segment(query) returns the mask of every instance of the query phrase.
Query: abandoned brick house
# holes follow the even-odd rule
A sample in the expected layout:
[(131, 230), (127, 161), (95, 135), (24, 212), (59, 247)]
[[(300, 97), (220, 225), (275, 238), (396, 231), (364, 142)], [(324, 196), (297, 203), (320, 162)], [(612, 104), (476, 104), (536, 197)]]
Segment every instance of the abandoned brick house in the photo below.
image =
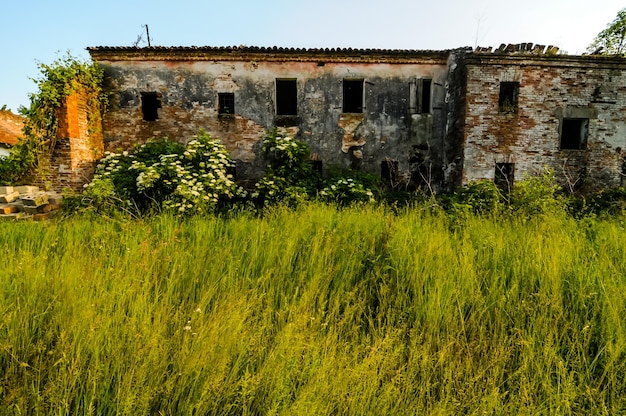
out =
[[(260, 155), (261, 142), (267, 131), (275, 126), (307, 143), (320, 165), (357, 168), (391, 178), (400, 176), (444, 192), (471, 181), (486, 179), (508, 184), (550, 166), (564, 185), (594, 188), (619, 186), (623, 178), (626, 149), (626, 59), (606, 56), (573, 56), (556, 54), (556, 48), (525, 44), (502, 46), (496, 50), (480, 48), (437, 51), (337, 49), (310, 49), (239, 47), (89, 47), (92, 59), (104, 68), (106, 89), (111, 93), (110, 107), (102, 122), (102, 137), (88, 145), (96, 151), (120, 151), (155, 136), (186, 140), (203, 129), (222, 141), (237, 162), (237, 179), (261, 177), (265, 164)], [(84, 156), (85, 140), (79, 130), (66, 129), (62, 139), (71, 160), (73, 147), (84, 151), (79, 157), (89, 162), (96, 157)], [(63, 183), (78, 186), (88, 179), (84, 165)], [(60, 173), (72, 171), (72, 161), (58, 159)], [(81, 118), (67, 111), (68, 122)]]

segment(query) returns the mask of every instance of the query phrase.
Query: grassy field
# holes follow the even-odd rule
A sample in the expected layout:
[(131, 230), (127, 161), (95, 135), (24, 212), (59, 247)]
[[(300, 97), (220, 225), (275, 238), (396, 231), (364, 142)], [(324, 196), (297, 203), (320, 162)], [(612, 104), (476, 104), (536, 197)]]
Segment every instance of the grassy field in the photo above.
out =
[(340, 210), (314, 203), (293, 211), (278, 209), (262, 218), (242, 214), (229, 219), (197, 218), (183, 221), (166, 216), (130, 221), (76, 217), (48, 223), (0, 223), (2, 270), (0, 274), (0, 415), (387, 415), (618, 414), (626, 412), (626, 222), (622, 219), (574, 219), (557, 214), (527, 220), (497, 219), (472, 216), (460, 219), (415, 208), (394, 214), (374, 205)]

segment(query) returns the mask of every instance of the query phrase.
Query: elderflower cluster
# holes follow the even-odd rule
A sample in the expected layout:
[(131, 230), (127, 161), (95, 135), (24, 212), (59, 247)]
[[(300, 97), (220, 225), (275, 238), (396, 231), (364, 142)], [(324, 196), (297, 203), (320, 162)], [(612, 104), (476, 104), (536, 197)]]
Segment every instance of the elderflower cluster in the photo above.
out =
[[(234, 177), (229, 171), (235, 166), (223, 145), (202, 132), (190, 140), (185, 147), (167, 139), (145, 143), (133, 154), (123, 153), (119, 154), (109, 153), (99, 163), (94, 181), (86, 187), (94, 187), (93, 183), (106, 179), (112, 184), (109, 188), (117, 190), (119, 194), (128, 195), (133, 201), (156, 201), (164, 208), (183, 214), (211, 212), (219, 202), (237, 197), (241, 198), (247, 196), (245, 190), (234, 183)], [(158, 154), (165, 149), (173, 152), (166, 154)]]
[(351, 178), (340, 178), (318, 192), (318, 197), (322, 200), (330, 202), (330, 201), (342, 203), (354, 201), (367, 202), (376, 202), (372, 191), (364, 187), (362, 183), (358, 182)]

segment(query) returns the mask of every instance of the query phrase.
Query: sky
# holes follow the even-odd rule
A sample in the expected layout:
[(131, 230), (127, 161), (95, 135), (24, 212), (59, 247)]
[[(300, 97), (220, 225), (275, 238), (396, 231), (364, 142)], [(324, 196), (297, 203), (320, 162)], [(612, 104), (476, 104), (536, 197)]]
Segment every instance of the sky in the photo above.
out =
[(106, 1), (64, 0), (0, 0), (0, 108), (4, 105), (15, 112), (22, 106), (29, 106), (29, 95), (36, 92), (35, 79), (41, 75), (37, 63), (50, 64), (69, 53), (74, 57), (90, 60), (85, 48), (95, 46), (133, 46), (143, 34), (138, 46), (146, 46), (145, 24), (149, 29), (152, 46), (240, 46), (319, 48), (363, 48), (437, 50), (469, 46), (498, 46), (502, 43), (531, 43), (557, 46), (570, 54), (583, 54), (595, 36), (609, 24), (626, 4), (623, 0), (527, 0), (516, 2), (501, 0), (322, 0), (309, 1), (293, 0), (231, 0), (227, 1), (163, 0), (110, 0)]

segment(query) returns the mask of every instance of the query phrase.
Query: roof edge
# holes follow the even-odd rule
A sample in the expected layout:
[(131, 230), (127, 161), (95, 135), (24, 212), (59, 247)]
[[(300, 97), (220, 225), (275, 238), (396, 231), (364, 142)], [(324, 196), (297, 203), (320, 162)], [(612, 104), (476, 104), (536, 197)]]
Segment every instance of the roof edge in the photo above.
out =
[(425, 60), (436, 61), (445, 61), (454, 50), (414, 50), (380, 49), (328, 48), (309, 48), (256, 47), (246, 46), (218, 47), (193, 47), (107, 47), (99, 46), (86, 48), (94, 61), (139, 60), (211, 60), (252, 59), (260, 61), (282, 61), (287, 60), (310, 61), (326, 61), (353, 62), (358, 61), (373, 62), (420, 62)]

